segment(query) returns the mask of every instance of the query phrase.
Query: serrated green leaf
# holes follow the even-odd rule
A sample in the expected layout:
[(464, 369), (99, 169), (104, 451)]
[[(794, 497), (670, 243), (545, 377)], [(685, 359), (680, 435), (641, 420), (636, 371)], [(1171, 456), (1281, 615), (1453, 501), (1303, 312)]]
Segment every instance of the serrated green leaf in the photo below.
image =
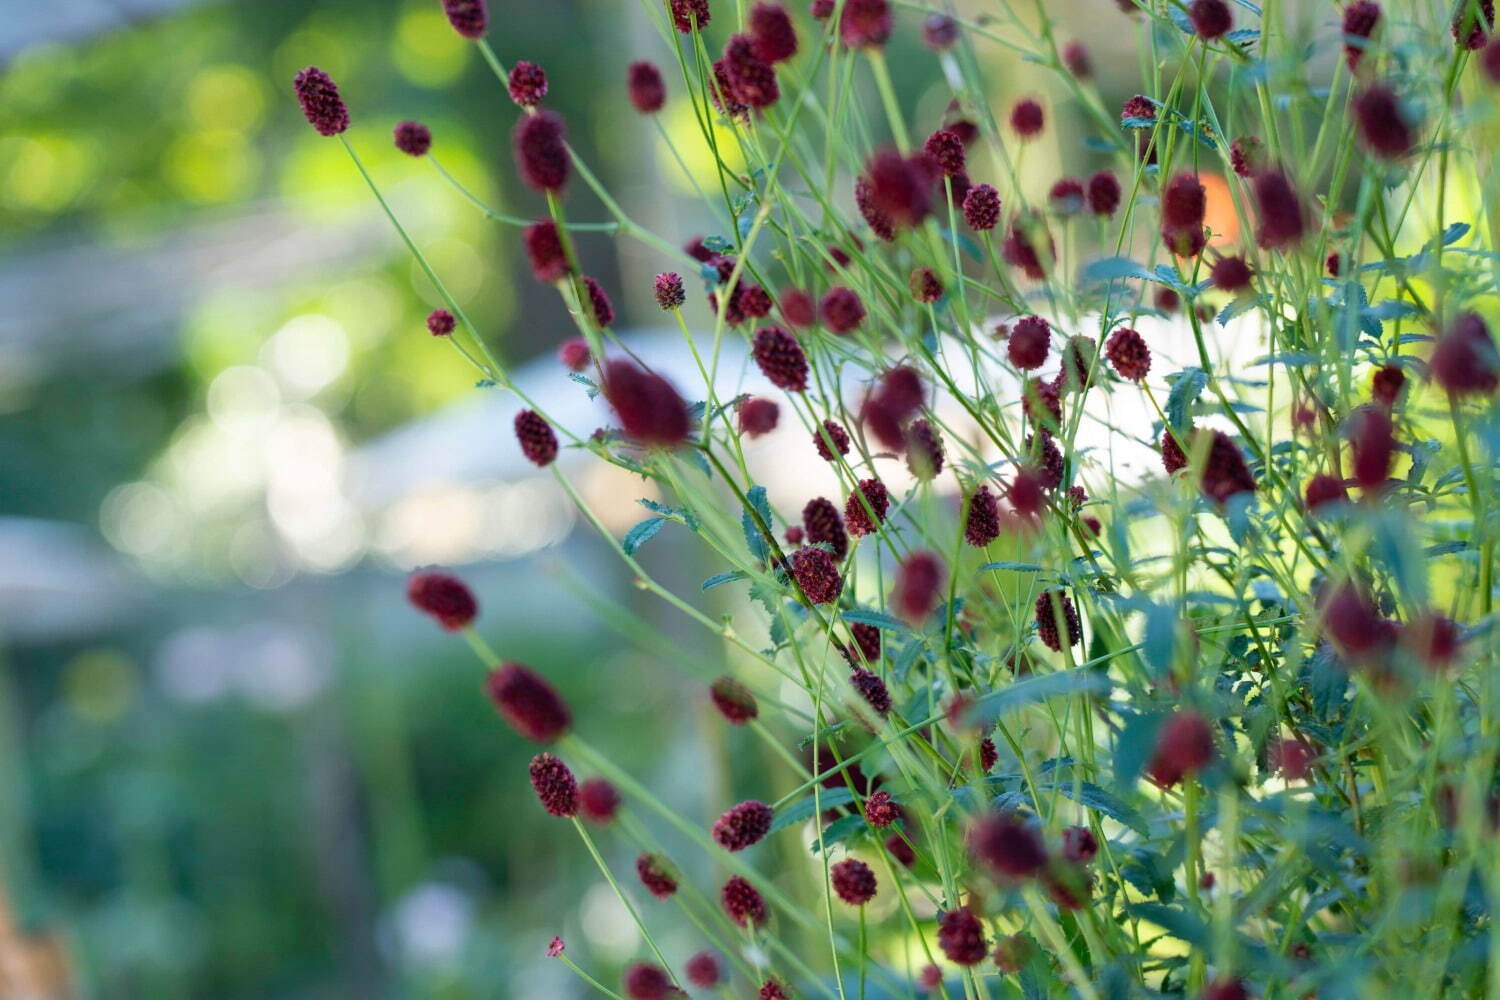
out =
[(629, 530), (622, 541), (622, 547), (627, 555), (633, 555), (647, 542), (668, 522), (667, 518), (660, 516), (654, 516), (638, 523)]
[(853, 791), (846, 786), (820, 790), (815, 803), (812, 793), (777, 811), (770, 827), (770, 832), (775, 832), (797, 823), (805, 821), (813, 816), (815, 812), (834, 808), (845, 805), (853, 801), (854, 797)]
[[(829, 847), (846, 842), (866, 829), (866, 823), (863, 816), (857, 813), (842, 817), (831, 824), (823, 831), (822, 843)], [(810, 849), (814, 854), (819, 852), (819, 841), (815, 839), (810, 845)]]
[(884, 631), (905, 632), (910, 630), (907, 624), (887, 614), (863, 609), (850, 609), (841, 613), (840, 617), (847, 622), (870, 625)]

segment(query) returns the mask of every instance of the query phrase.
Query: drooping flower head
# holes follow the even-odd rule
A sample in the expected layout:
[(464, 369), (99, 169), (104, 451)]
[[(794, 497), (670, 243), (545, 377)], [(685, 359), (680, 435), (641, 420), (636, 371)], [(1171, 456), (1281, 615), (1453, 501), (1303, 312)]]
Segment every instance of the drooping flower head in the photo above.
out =
[(541, 415), (530, 409), (524, 409), (517, 414), (514, 423), (514, 430), (522, 451), (526, 458), (539, 467), (546, 467), (554, 461), (558, 453), (558, 440), (550, 424)]
[(663, 377), (640, 367), (633, 362), (621, 359), (609, 362), (604, 371), (603, 393), (615, 411), (626, 434), (640, 444), (670, 447), (678, 445), (687, 440), (691, 427), (691, 416), (687, 405), (674, 387)]
[(747, 800), (732, 807), (721, 815), (712, 827), (712, 837), (719, 845), (732, 852), (743, 850), (759, 842), (769, 832), (774, 813), (770, 806), (757, 800)]
[(294, 82), (294, 89), (302, 111), (307, 120), (321, 136), (332, 136), (340, 134), (349, 129), (350, 119), (347, 107), (340, 95), (337, 86), (328, 74), (316, 67), (311, 66), (297, 73)]
[(571, 714), (567, 705), (553, 687), (539, 675), (520, 664), (509, 662), (490, 672), (487, 681), (487, 694), (505, 721), (523, 737), (537, 743), (547, 744), (555, 741), (563, 735), (571, 725)]
[(474, 40), (482, 38), (485, 34), (488, 22), (487, 8), (485, 0), (443, 0), (444, 11), (451, 25), (458, 34), (467, 39)]
[(457, 631), (469, 626), (477, 615), (478, 607), (472, 592), (466, 583), (454, 575), (437, 571), (416, 572), (408, 579), (406, 593), (411, 604), (437, 621), (447, 631)]
[(756, 333), (753, 343), (752, 354), (761, 371), (773, 385), (790, 392), (802, 392), (806, 390), (809, 368), (805, 353), (796, 339), (780, 327), (774, 325), (763, 328)]
[(752, 692), (740, 682), (727, 676), (721, 676), (713, 682), (709, 689), (712, 702), (725, 719), (733, 725), (744, 725), (758, 716), (758, 704)]
[(636, 865), (637, 875), (643, 886), (657, 899), (668, 899), (677, 891), (678, 885), (677, 877), (665, 859), (657, 855), (644, 853), (637, 858)]

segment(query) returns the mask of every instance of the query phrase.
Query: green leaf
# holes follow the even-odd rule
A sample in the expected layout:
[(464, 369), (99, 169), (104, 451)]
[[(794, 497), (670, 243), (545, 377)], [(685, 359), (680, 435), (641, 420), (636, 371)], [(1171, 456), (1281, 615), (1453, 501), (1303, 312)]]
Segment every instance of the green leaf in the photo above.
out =
[(1083, 270), (1082, 277), (1085, 281), (1103, 281), (1119, 279), (1134, 279), (1156, 281), (1155, 275), (1133, 260), (1123, 257), (1109, 257), (1090, 262)]
[(655, 516), (644, 520), (633, 526), (625, 536), (622, 543), (622, 547), (627, 555), (633, 555), (660, 530), (662, 526), (668, 523), (668, 519), (661, 516)]
[[(830, 847), (847, 841), (866, 829), (866, 823), (864, 817), (859, 814), (851, 814), (840, 818), (824, 829), (822, 841), (824, 845)], [(810, 849), (814, 854), (819, 852), (819, 841), (815, 839), (810, 845)]]
[[(767, 559), (768, 551), (765, 538), (750, 510), (743, 510), (742, 515), (742, 528), (750, 553), (758, 560)], [(755, 512), (759, 515), (762, 523), (768, 527), (772, 524), (772, 516), (765, 488), (757, 484), (748, 490), (746, 496)]]
[(980, 572), (995, 571), (1008, 571), (1030, 573), (1039, 572), (1044, 568), (1039, 565), (1029, 563), (1009, 561), (999, 561), (984, 564), (980, 566)]
[(1017, 708), (1053, 697), (1078, 693), (1106, 693), (1110, 688), (1110, 682), (1104, 674), (1083, 668), (1030, 677), (985, 695), (976, 702), (973, 716), (987, 728), (1000, 716)]
[(1064, 781), (1056, 783), (1053, 787), (1065, 796), (1126, 826), (1145, 837), (1150, 837), (1150, 829), (1145, 819), (1139, 811), (1114, 794), (1095, 784), (1088, 782), (1077, 783)]
[(845, 805), (853, 801), (854, 795), (851, 789), (847, 787), (820, 790), (816, 798), (810, 794), (778, 811), (772, 821), (770, 831), (775, 832), (797, 823), (805, 821), (813, 816), (815, 812)]
[(850, 609), (841, 613), (840, 617), (847, 622), (870, 625), (882, 630), (897, 632), (904, 632), (909, 631), (909, 625), (887, 614), (863, 609)]
[(1182, 908), (1149, 902), (1128, 904), (1127, 908), (1133, 915), (1163, 928), (1170, 936), (1200, 947), (1207, 947), (1209, 943), (1208, 931), (1202, 921)]
[(1188, 367), (1178, 374), (1172, 384), (1165, 409), (1166, 415), (1172, 428), (1181, 434), (1185, 434), (1190, 426), (1190, 415), (1192, 404), (1198, 399), (1207, 383), (1207, 374), (1197, 367)]
[(1130, 789), (1144, 769), (1154, 749), (1157, 731), (1161, 720), (1160, 715), (1150, 714), (1129, 716), (1117, 738), (1114, 757), (1116, 787), (1123, 789)]
[(748, 574), (742, 571), (736, 570), (717, 574), (705, 580), (701, 586), (701, 590), (706, 591), (723, 584), (740, 580), (748, 579)]

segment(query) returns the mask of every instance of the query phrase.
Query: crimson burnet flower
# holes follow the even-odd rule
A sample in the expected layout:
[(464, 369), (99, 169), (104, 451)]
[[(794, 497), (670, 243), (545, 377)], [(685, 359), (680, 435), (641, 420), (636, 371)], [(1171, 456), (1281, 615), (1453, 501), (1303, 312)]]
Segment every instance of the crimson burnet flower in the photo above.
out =
[(718, 985), (722, 978), (719, 960), (715, 953), (707, 950), (696, 953), (685, 962), (684, 972), (689, 982), (702, 989), (709, 990)]
[(920, 550), (911, 554), (899, 565), (890, 599), (891, 606), (898, 616), (914, 625), (920, 625), (938, 604), (946, 578), (946, 570), (938, 556), (930, 552)]
[(1491, 82), (1495, 84), (1500, 84), (1500, 38), (1496, 38), (1487, 45), (1481, 54), (1480, 63), (1484, 72)]
[(844, 512), (846, 528), (851, 535), (858, 536), (873, 534), (884, 521), (889, 507), (889, 494), (881, 480), (871, 478), (860, 481), (856, 490), (852, 492), (846, 501)]
[[(1033, 234), (1026, 231), (1019, 225), (1013, 224), (1002, 246), (1002, 256), (1006, 263), (1022, 272), (1030, 281), (1042, 281), (1046, 276), (1046, 269), (1033, 238)], [(1051, 258), (1053, 249), (1050, 235), (1043, 230), (1042, 235), (1046, 236), (1048, 243), (1048, 257)]]
[(889, 218), (897, 228), (917, 226), (928, 214), (931, 206), (931, 187), (935, 179), (930, 166), (925, 157), (905, 157), (893, 149), (885, 149), (876, 153), (868, 163), (865, 175), (868, 181), (870, 204), (880, 213)]
[(1206, 191), (1196, 174), (1182, 173), (1172, 177), (1164, 187), (1161, 196), (1162, 225), (1175, 231), (1203, 227), (1206, 210)]
[(918, 987), (924, 992), (930, 993), (936, 990), (943, 983), (943, 976), (942, 971), (938, 966), (929, 964), (923, 968), (919, 976)]
[(621, 359), (609, 362), (604, 371), (603, 394), (615, 411), (627, 436), (643, 445), (676, 446), (687, 440), (691, 427), (691, 417), (687, 405), (670, 382), (658, 375), (639, 367), (634, 362)]
[(1299, 242), (1305, 233), (1306, 215), (1301, 199), (1286, 174), (1277, 169), (1258, 174), (1252, 184), (1259, 220), (1257, 239), (1260, 246), (1270, 249), (1279, 249)]
[(740, 682), (727, 676), (721, 676), (710, 685), (710, 694), (712, 702), (725, 719), (733, 725), (742, 725), (758, 717), (758, 704), (752, 692)]
[(865, 805), (865, 818), (870, 825), (877, 828), (884, 828), (890, 826), (902, 817), (900, 806), (896, 804), (889, 792), (883, 791), (876, 791), (867, 798)]
[(565, 944), (562, 938), (558, 936), (554, 936), (549, 943), (547, 951), (547, 957), (551, 958), (555, 958), (563, 954), (565, 948)]
[(1320, 616), (1325, 635), (1339, 654), (1349, 659), (1362, 660), (1374, 654), (1383, 652), (1392, 645), (1396, 637), (1396, 625), (1381, 616), (1372, 601), (1362, 589), (1347, 581), (1335, 587), (1320, 599)]
[(1015, 103), (1012, 108), (1009, 119), (1011, 127), (1022, 140), (1030, 140), (1040, 134), (1045, 124), (1045, 116), (1042, 106), (1034, 99), (1026, 98)]
[(1446, 617), (1429, 611), (1420, 614), (1401, 630), (1401, 643), (1421, 665), (1430, 670), (1439, 670), (1450, 666), (1458, 657), (1462, 642), (1457, 623)]
[(1049, 323), (1041, 317), (1032, 315), (1021, 318), (1012, 325), (1007, 344), (1007, 356), (1015, 367), (1024, 371), (1040, 368), (1045, 362), (1049, 353), (1051, 329)]
[(727, 914), (739, 927), (757, 926), (765, 922), (767, 915), (766, 903), (760, 893), (747, 879), (735, 874), (727, 880), (721, 890), (721, 902)]
[(811, 297), (805, 292), (796, 288), (786, 288), (780, 292), (778, 305), (783, 318), (788, 325), (799, 328), (809, 328), (816, 323), (816, 307)]
[(861, 216), (874, 234), (880, 239), (886, 242), (892, 242), (895, 238), (895, 224), (876, 204), (873, 185), (866, 177), (860, 177), (856, 179), (854, 190), (856, 206)]
[(875, 672), (862, 667), (855, 667), (850, 673), (850, 684), (875, 713), (881, 716), (888, 715), (892, 705), (890, 694), (886, 684)]
[(853, 906), (861, 906), (873, 899), (877, 891), (877, 881), (873, 870), (864, 862), (854, 858), (848, 858), (831, 866), (830, 877), (832, 888), (842, 901)]
[(1017, 933), (997, 940), (993, 956), (994, 963), (1001, 972), (1014, 975), (1019, 974), (1034, 957), (1036, 950), (1031, 939), (1023, 933)]
[(1052, 209), (1061, 215), (1068, 216), (1074, 215), (1083, 210), (1085, 203), (1085, 192), (1082, 183), (1074, 178), (1063, 178), (1056, 182), (1049, 191), (1048, 199)]
[(666, 101), (666, 91), (663, 77), (659, 69), (650, 61), (637, 61), (631, 63), (627, 71), (627, 90), (630, 102), (639, 113), (652, 114), (661, 110)]
[(1405, 383), (1405, 376), (1403, 371), (1398, 365), (1388, 364), (1377, 369), (1372, 378), (1372, 400), (1389, 410), (1395, 407)]
[(1398, 158), (1410, 152), (1415, 142), (1412, 127), (1395, 92), (1383, 84), (1372, 84), (1354, 98), (1353, 110), (1363, 144), (1374, 154), (1386, 159)]
[[(717, 259), (718, 255), (706, 245), (703, 237), (696, 237), (683, 245), (684, 252), (693, 259), (702, 263), (711, 263)], [(727, 275), (721, 275), (721, 279)]]
[(1231, 166), (1236, 175), (1248, 178), (1253, 176), (1261, 166), (1263, 154), (1263, 144), (1257, 136), (1247, 135), (1233, 140), (1230, 146), (1230, 156)]
[(456, 327), (456, 320), (452, 313), (442, 308), (431, 311), (426, 320), (426, 327), (432, 335), (441, 337), (451, 335)]
[(1430, 367), (1434, 381), (1452, 396), (1492, 395), (1500, 385), (1500, 354), (1485, 322), (1476, 312), (1460, 314), (1439, 338), (1430, 360)]
[(954, 177), (964, 173), (966, 165), (965, 147), (958, 135), (945, 127), (936, 131), (927, 138), (924, 144), (924, 151), (933, 161), (945, 176)]
[(1160, 287), (1155, 294), (1153, 304), (1157, 311), (1169, 315), (1177, 311), (1180, 305), (1180, 297), (1177, 291), (1168, 287)]
[(712, 63), (714, 80), (710, 95), (714, 105), (725, 117), (738, 120), (748, 120), (749, 106), (738, 100), (729, 78), (723, 58)]
[(488, 18), (485, 0), (443, 0), (443, 6), (447, 17), (454, 30), (463, 37), (473, 40), (481, 39), (486, 31)]
[(552, 220), (546, 219), (532, 223), (523, 230), (523, 242), (533, 274), (538, 281), (549, 284), (564, 278), (571, 270), (558, 228)]
[(1242, 257), (1236, 256), (1222, 257), (1214, 263), (1211, 272), (1211, 279), (1215, 287), (1222, 291), (1236, 294), (1251, 287), (1253, 274), (1252, 269)]
[(1151, 358), (1149, 347), (1139, 332), (1131, 328), (1122, 327), (1113, 332), (1106, 343), (1106, 356), (1111, 365), (1120, 377), (1133, 381), (1141, 381), (1149, 374)]
[(537, 796), (547, 813), (555, 817), (568, 818), (577, 814), (579, 792), (576, 780), (572, 772), (561, 760), (551, 753), (543, 752), (532, 758), (529, 767), (530, 781)]
[(598, 327), (602, 329), (609, 327), (613, 322), (615, 315), (612, 303), (602, 286), (597, 280), (591, 277), (586, 276), (582, 279), (591, 313)]
[(1085, 80), (1092, 77), (1092, 63), (1088, 49), (1082, 42), (1074, 41), (1064, 46), (1060, 55), (1064, 66), (1076, 79)]
[(848, 434), (841, 425), (831, 420), (824, 420), (821, 425), (821, 431), (814, 430), (813, 441), (822, 460), (833, 463), (837, 456), (847, 455), (850, 449), (850, 440)]
[(621, 803), (620, 795), (613, 785), (605, 779), (597, 777), (584, 781), (579, 787), (578, 794), (579, 812), (585, 820), (598, 824), (606, 824), (613, 820)]
[(748, 848), (763, 839), (769, 831), (773, 816), (771, 806), (756, 800), (747, 800), (732, 807), (721, 815), (714, 824), (711, 832), (714, 840), (728, 851), (735, 852)]
[(1022, 878), (1036, 873), (1046, 862), (1046, 852), (1038, 834), (1013, 814), (1006, 812), (994, 812), (976, 822), (970, 830), (966, 841), (971, 854), (997, 874), (1010, 878)]
[(1381, 20), (1382, 13), (1380, 5), (1372, 0), (1355, 0), (1344, 8), (1342, 23), (1342, 30), (1345, 40), (1345, 51), (1347, 64), (1351, 70), (1356, 69)]
[(1240, 450), (1227, 435), (1214, 429), (1200, 483), (1202, 491), (1209, 498), (1220, 503), (1241, 492), (1253, 492), (1256, 487), (1255, 479), (1245, 462)]
[(538, 191), (559, 192), (565, 187), (570, 172), (571, 158), (565, 140), (565, 126), (562, 118), (553, 111), (543, 110), (534, 114), (522, 116), (513, 133), (513, 144), (516, 161), (523, 180), (530, 186)]
[(1163, 225), (1161, 232), (1164, 246), (1177, 257), (1190, 258), (1198, 256), (1204, 249), (1207, 239), (1205, 230), (1201, 226), (1182, 229), (1176, 229)]
[(1050, 899), (1062, 910), (1081, 910), (1088, 904), (1092, 886), (1092, 878), (1084, 866), (1059, 858), (1050, 861), (1037, 877)]
[(943, 440), (935, 427), (926, 419), (916, 419), (909, 425), (906, 432), (907, 464), (911, 474), (919, 480), (930, 481), (942, 471), (944, 460)]
[(979, 741), (979, 755), (981, 771), (987, 773), (991, 771), (999, 759), (998, 751), (993, 741), (986, 736)]
[(693, 31), (695, 19), (698, 28), (706, 27), (711, 19), (709, 0), (670, 0), (670, 8), (676, 29), (683, 34), (689, 34)]
[(307, 120), (321, 136), (339, 135), (348, 129), (350, 122), (347, 106), (341, 97), (336, 85), (329, 75), (317, 67), (309, 66), (297, 74), (294, 80), (294, 90), (302, 111)]
[(429, 151), (432, 141), (431, 132), (424, 124), (414, 121), (402, 121), (395, 126), (393, 133), (394, 142), (397, 150), (414, 157), (421, 157)]
[(1052, 435), (1044, 430), (1038, 435), (1029, 435), (1025, 443), (1027, 452), (1032, 455), (1035, 463), (1035, 469), (1044, 488), (1050, 490), (1056, 490), (1061, 484), (1064, 472), (1064, 460), (1060, 449)]
[(1034, 469), (1028, 466), (1022, 466), (1017, 470), (1007, 490), (1007, 499), (1016, 513), (1024, 517), (1036, 517), (1041, 513), (1045, 505), (1045, 486), (1042, 476)]
[(558, 441), (552, 428), (545, 418), (530, 409), (524, 409), (517, 414), (514, 421), (514, 430), (524, 456), (538, 467), (546, 467), (554, 461), (558, 453)]
[(884, 843), (885, 849), (890, 856), (904, 867), (910, 868), (915, 864), (916, 854), (911, 844), (904, 835), (898, 832), (888, 836)]
[(1311, 478), (1307, 483), (1304, 494), (1304, 502), (1308, 511), (1315, 512), (1326, 505), (1347, 502), (1349, 498), (1343, 481), (1331, 475), (1319, 474)]
[(792, 574), (807, 600), (815, 605), (835, 602), (842, 591), (843, 582), (832, 556), (821, 548), (805, 547), (792, 554), (791, 561)]
[(791, 20), (785, 9), (778, 4), (762, 2), (753, 7), (748, 18), (748, 26), (754, 41), (754, 50), (757, 57), (767, 64), (773, 64), (792, 58), (798, 50), (797, 36)]
[(408, 601), (419, 610), (434, 618), (447, 631), (457, 631), (469, 626), (477, 615), (478, 609), (477, 602), (467, 584), (454, 575), (437, 571), (425, 571), (412, 574), (407, 583), (406, 592)]
[(1226, 0), (1193, 0), (1189, 7), (1189, 18), (1197, 35), (1206, 40), (1215, 40), (1227, 34), (1233, 28), (1233, 15)]
[(755, 397), (744, 401), (739, 405), (737, 414), (739, 430), (753, 439), (771, 432), (776, 428), (779, 418), (779, 407), (775, 401), (762, 397)]
[(997, 498), (987, 485), (981, 485), (970, 498), (965, 521), (965, 540), (972, 546), (981, 549), (997, 539), (1000, 533), (1000, 522)]
[(758, 1000), (791, 1000), (786, 987), (774, 978), (768, 978), (761, 986), (758, 995)]
[(1236, 977), (1220, 977), (1211, 982), (1203, 992), (1201, 1000), (1250, 1000), (1250, 995), (1247, 988), (1241, 980)]
[(637, 858), (636, 865), (637, 875), (643, 886), (657, 899), (668, 899), (675, 893), (678, 887), (677, 878), (665, 859), (656, 854), (644, 853)]
[(645, 963), (636, 963), (626, 969), (622, 978), (622, 988), (628, 1000), (665, 1000), (684, 995), (674, 985), (668, 973), (660, 967)]
[(952, 47), (959, 38), (959, 25), (955, 19), (945, 14), (933, 13), (924, 20), (922, 31), (922, 41), (924, 46), (933, 52), (940, 52)]
[(1113, 215), (1120, 204), (1122, 193), (1118, 179), (1112, 172), (1105, 170), (1094, 173), (1090, 178), (1087, 187), (1087, 198), (1089, 211), (1096, 216), (1109, 217)]
[(776, 103), (781, 95), (773, 66), (757, 57), (754, 39), (750, 35), (737, 34), (730, 37), (726, 44), (722, 59), (725, 74), (736, 100), (751, 108), (766, 108)]
[(588, 366), (591, 360), (590, 350), (586, 342), (581, 338), (575, 337), (569, 339), (562, 344), (559, 350), (559, 360), (565, 368), (575, 372), (581, 372)]
[(828, 544), (835, 559), (842, 561), (848, 553), (848, 539), (837, 506), (825, 498), (819, 497), (808, 501), (802, 512), (802, 519), (808, 544)]
[(913, 270), (909, 279), (909, 286), (916, 301), (925, 304), (934, 303), (941, 299), (944, 292), (943, 285), (937, 276), (930, 268), (920, 267)]
[(1348, 429), (1352, 457), (1351, 466), (1352, 476), (1357, 485), (1368, 491), (1384, 485), (1388, 478), (1395, 449), (1395, 443), (1391, 421), (1383, 409), (1371, 406), (1361, 406), (1351, 416)]
[(1067, 861), (1077, 864), (1085, 864), (1091, 861), (1097, 853), (1099, 847), (1097, 839), (1090, 828), (1082, 826), (1070, 826), (1062, 831), (1061, 839), (1062, 847), (1062, 855)]
[(1487, 35), (1495, 23), (1495, 13), (1494, 0), (1460, 0), (1453, 18), (1451, 29), (1455, 39), (1461, 47), (1472, 51), (1477, 50), (1484, 46)]
[(538, 64), (524, 60), (518, 60), (513, 66), (508, 74), (507, 87), (510, 97), (515, 104), (523, 108), (531, 108), (539, 105), (548, 92), (548, 81), (544, 70)]
[(966, 224), (976, 231), (990, 231), (998, 225), (1001, 207), (998, 191), (988, 184), (979, 184), (970, 188), (962, 203), (963, 216)]
[(873, 48), (883, 46), (890, 38), (892, 31), (892, 17), (887, 0), (845, 0), (839, 26), (841, 40), (848, 48)]
[(803, 544), (805, 540), (805, 533), (803, 529), (800, 525), (789, 525), (785, 530), (783, 536), (787, 543), (795, 546), (799, 546)]
[(1060, 590), (1049, 590), (1041, 593), (1036, 600), (1035, 609), (1039, 637), (1046, 646), (1056, 652), (1062, 651), (1064, 635), (1068, 646), (1078, 645), (1082, 640), (1080, 620), (1068, 595)]
[(840, 286), (836, 286), (828, 291), (820, 304), (820, 315), (823, 323), (833, 334), (846, 335), (859, 327), (866, 315), (864, 306), (858, 295), (853, 290)]
[(982, 922), (969, 907), (963, 906), (943, 913), (939, 919), (938, 942), (940, 948), (950, 961), (962, 966), (971, 966), (983, 961), (987, 952)]
[(1274, 738), (1267, 743), (1267, 764), (1290, 780), (1304, 780), (1312, 773), (1311, 763), (1318, 755), (1316, 747), (1300, 736), (1290, 739)]
[(809, 5), (809, 12), (812, 17), (817, 20), (827, 20), (834, 12), (836, 8), (836, 0), (813, 0)]
[(865, 662), (874, 663), (881, 659), (881, 643), (880, 630), (875, 626), (858, 623), (850, 625), (851, 635), (854, 641), (853, 646), (857, 653), (857, 657), (851, 657), (851, 662), (861, 657)]
[(1135, 95), (1125, 101), (1122, 106), (1121, 113), (1121, 123), (1128, 125), (1138, 122), (1155, 122), (1157, 112), (1155, 103), (1143, 95)]
[[(1161, 452), (1164, 469), (1170, 475), (1188, 466), (1188, 458), (1177, 435), (1169, 428), (1163, 431), (1161, 442)], [(1190, 434), (1183, 437), (1183, 441), (1190, 438)]]
[(544, 744), (554, 742), (564, 734), (571, 725), (571, 714), (567, 705), (553, 687), (536, 673), (518, 663), (506, 662), (488, 675), (486, 686), (488, 696), (502, 717), (519, 735), (534, 742)]
[(1063, 349), (1062, 368), (1059, 377), (1067, 388), (1074, 391), (1080, 391), (1092, 385), (1092, 375), (1098, 351), (1096, 342), (1089, 338), (1081, 335), (1074, 335), (1068, 339)]
[(1325, 268), (1329, 276), (1336, 278), (1340, 276), (1341, 270), (1341, 257), (1339, 253), (1335, 251), (1328, 254), (1325, 263)]
[(758, 331), (754, 337), (752, 354), (761, 371), (773, 385), (790, 392), (806, 391), (809, 368), (805, 353), (794, 337), (778, 326), (768, 326)]
[(1203, 769), (1212, 761), (1215, 749), (1213, 733), (1209, 723), (1192, 709), (1175, 713), (1163, 722), (1157, 732), (1155, 747), (1146, 767), (1146, 773), (1155, 783), (1164, 788), (1174, 786), (1186, 777)]
[(659, 307), (666, 311), (672, 311), (679, 308), (684, 304), (686, 296), (682, 277), (674, 272), (665, 272), (657, 275), (654, 280), (653, 289), (653, 295)]

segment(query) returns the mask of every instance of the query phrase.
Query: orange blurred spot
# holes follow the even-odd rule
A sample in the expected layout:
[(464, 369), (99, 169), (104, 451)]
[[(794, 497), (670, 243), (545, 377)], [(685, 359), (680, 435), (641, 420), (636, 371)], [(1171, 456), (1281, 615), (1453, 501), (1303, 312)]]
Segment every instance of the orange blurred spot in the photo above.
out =
[(1219, 247), (1237, 243), (1240, 235), (1240, 225), (1228, 184), (1221, 175), (1205, 173), (1199, 175), (1199, 180), (1206, 192), (1205, 224), (1212, 233), (1208, 246)]

